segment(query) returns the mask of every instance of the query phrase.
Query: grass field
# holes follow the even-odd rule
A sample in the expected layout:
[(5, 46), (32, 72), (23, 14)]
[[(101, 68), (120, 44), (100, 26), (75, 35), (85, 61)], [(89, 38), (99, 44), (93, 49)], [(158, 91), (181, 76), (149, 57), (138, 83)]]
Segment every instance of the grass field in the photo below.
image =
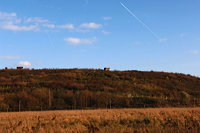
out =
[(69, 133), (116, 133), (130, 133), (134, 132), (136, 133), (140, 132), (144, 133), (151, 132), (149, 133), (159, 132), (163, 133), (164, 132), (168, 133), (172, 132), (174, 133), (178, 132), (182, 133), (185, 132), (192, 133), (196, 133), (200, 132), (200, 108), (159, 108), (155, 109), (130, 109), (92, 110), (63, 111), (57, 111), (35, 112), (24, 112), (4, 113), (0, 113), (0, 133), (15, 132), (22, 133), (20, 132), (29, 133), (33, 133), (37, 132), (44, 133), (42, 132), (54, 133), (52, 132), (60, 133), (64, 132)]

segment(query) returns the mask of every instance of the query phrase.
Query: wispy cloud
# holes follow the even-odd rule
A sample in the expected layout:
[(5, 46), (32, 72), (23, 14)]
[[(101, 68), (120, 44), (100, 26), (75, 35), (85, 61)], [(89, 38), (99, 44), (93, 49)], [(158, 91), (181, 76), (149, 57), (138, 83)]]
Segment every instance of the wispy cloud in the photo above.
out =
[(59, 24), (52, 23), (48, 20), (40, 17), (19, 17), (18, 18), (17, 13), (14, 13), (0, 12), (0, 29), (14, 31), (41, 31), (58, 30), (65, 29), (76, 32), (80, 32), (83, 33), (88, 32), (92, 29), (98, 29), (102, 27), (102, 25), (94, 22), (84, 23), (83, 23), (76, 27), (72, 24), (68, 23), (69, 24), (63, 24), (57, 25)]
[(0, 20), (8, 20), (6, 21), (11, 20), (12, 20), (18, 16), (16, 15), (18, 14), (14, 13), (0, 12)]
[(68, 43), (72, 45), (76, 45), (87, 44), (91, 44), (95, 43), (97, 39), (96, 38), (96, 37), (88, 39), (84, 39), (78, 38), (71, 37), (63, 39)]
[(95, 22), (91, 22), (89, 23), (84, 23), (79, 26), (82, 28), (95, 29), (97, 29), (103, 26), (101, 24), (93, 23)]
[(63, 29), (74, 29), (75, 28), (73, 24), (67, 24), (65, 25), (59, 25), (56, 27)]
[(113, 18), (108, 16), (107, 16), (102, 18), (104, 20), (111, 20)]
[(16, 65), (19, 66), (28, 67), (32, 65), (30, 62), (26, 61), (21, 61)]
[(0, 29), (15, 31), (35, 31), (39, 29), (39, 27), (37, 23), (46, 21), (48, 20), (44, 20), (40, 18), (33, 18), (23, 19), (18, 17), (16, 13), (10, 13), (4, 12), (0, 12)]
[(59, 25), (51, 24), (43, 24), (43, 26), (51, 29), (66, 29), (70, 30), (74, 29), (74, 25), (72, 24)]
[(25, 20), (23, 21), (26, 23), (48, 23), (49, 21), (49, 20), (38, 17), (34, 17), (32, 18), (28, 18)]
[(39, 27), (37, 25), (33, 25), (23, 26), (15, 24), (11, 22), (7, 22), (7, 23), (2, 24), (0, 28), (5, 30), (18, 31), (35, 31), (39, 30)]
[(74, 25), (73, 24), (69, 24), (57, 25), (50, 22), (49, 20), (41, 18), (41, 17), (28, 17), (19, 18), (16, 13), (14, 13), (0, 12), (0, 29), (14, 31), (41, 31), (45, 29), (43, 28), (54, 29), (67, 29), (71, 30), (74, 29)]
[(53, 29), (57, 27), (56, 26), (55, 24), (43, 24), (43, 26), (49, 28)]
[(200, 54), (200, 51), (198, 50), (192, 50), (188, 52), (191, 54), (196, 55)]
[(100, 31), (103, 33), (101, 34), (108, 35), (110, 34), (110, 32), (104, 30)]
[(168, 41), (168, 39), (166, 38), (160, 38), (159, 41), (161, 43)]
[(22, 57), (18, 56), (0, 56), (0, 59), (5, 59), (9, 60), (16, 59), (20, 59)]

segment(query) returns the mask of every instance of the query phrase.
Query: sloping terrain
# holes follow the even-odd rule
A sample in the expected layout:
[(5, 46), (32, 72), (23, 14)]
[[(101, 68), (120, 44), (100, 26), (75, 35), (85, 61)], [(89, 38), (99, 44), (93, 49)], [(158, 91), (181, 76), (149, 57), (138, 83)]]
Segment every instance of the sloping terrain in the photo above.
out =
[(32, 110), (67, 109), (82, 109), (105, 108), (122, 108), (165, 107), (191, 107), (200, 106), (200, 78), (195, 77), (188, 75), (173, 73), (156, 72), (126, 71), (107, 71), (92, 69), (49, 69), (35, 70), (11, 70), (0, 70), (0, 111), (19, 111)]

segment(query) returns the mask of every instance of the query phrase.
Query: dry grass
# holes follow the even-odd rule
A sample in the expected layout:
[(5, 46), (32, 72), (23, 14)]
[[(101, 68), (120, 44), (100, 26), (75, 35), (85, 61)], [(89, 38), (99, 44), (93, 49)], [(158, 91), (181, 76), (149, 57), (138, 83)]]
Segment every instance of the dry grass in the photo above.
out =
[(170, 132), (181, 132), (196, 133), (200, 132), (200, 108), (161, 108), (157, 109), (128, 109), (96, 110), (90, 110), (64, 111), (57, 111), (35, 112), (30, 112), (8, 113), (0, 113), (0, 133), (11, 133), (22, 133), (20, 132), (29, 133), (33, 133), (37, 132), (42, 133), (44, 132), (53, 133), (53, 132), (60, 133), (64, 132), (69, 133), (97, 133), (124, 133), (141, 132), (145, 133), (148, 132), (152, 133), (157, 132)]

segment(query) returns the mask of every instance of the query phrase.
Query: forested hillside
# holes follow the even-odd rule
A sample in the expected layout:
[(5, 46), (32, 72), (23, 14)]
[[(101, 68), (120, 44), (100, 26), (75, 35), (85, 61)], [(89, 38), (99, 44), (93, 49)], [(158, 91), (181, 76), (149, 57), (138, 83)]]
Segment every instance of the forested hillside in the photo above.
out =
[(91, 69), (43, 69), (41, 70), (0, 70), (0, 111), (14, 111), (37, 110), (80, 109), (103, 108), (130, 108), (153, 107), (189, 107), (200, 106), (200, 78), (194, 77), (189, 75), (170, 73), (159, 72), (123, 71), (107, 71)]

